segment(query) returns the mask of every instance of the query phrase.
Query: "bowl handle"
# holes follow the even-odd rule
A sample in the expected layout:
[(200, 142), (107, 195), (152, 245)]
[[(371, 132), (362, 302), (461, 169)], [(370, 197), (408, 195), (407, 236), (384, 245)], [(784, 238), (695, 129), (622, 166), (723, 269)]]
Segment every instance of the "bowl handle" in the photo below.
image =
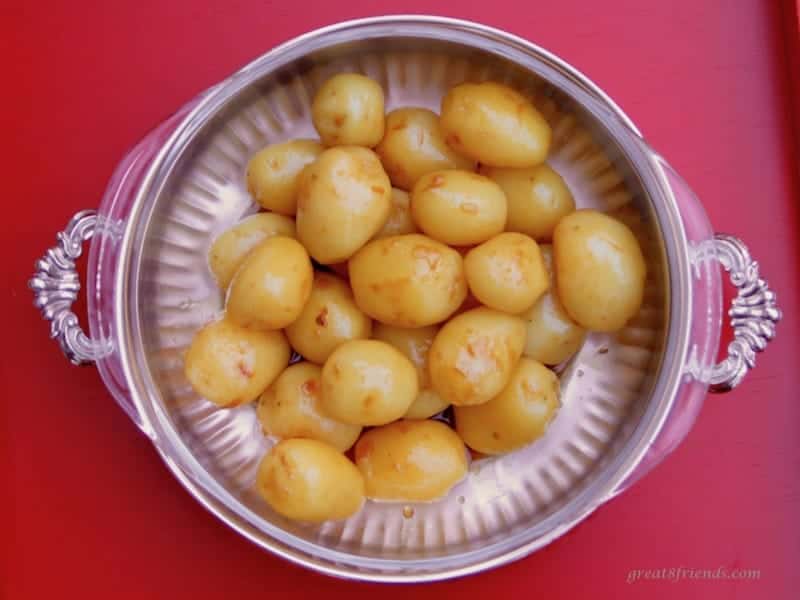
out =
[(712, 367), (709, 378), (710, 391), (718, 393), (730, 391), (739, 384), (755, 365), (756, 353), (763, 351), (775, 335), (777, 323), (783, 314), (776, 304), (776, 295), (765, 281), (759, 277), (759, 263), (752, 259), (746, 245), (738, 238), (725, 234), (716, 234), (712, 238), (701, 243), (697, 249), (699, 259), (715, 257), (729, 275), (732, 283), (738, 290), (737, 296), (733, 299), (728, 313), (735, 337), (728, 347), (726, 358)]

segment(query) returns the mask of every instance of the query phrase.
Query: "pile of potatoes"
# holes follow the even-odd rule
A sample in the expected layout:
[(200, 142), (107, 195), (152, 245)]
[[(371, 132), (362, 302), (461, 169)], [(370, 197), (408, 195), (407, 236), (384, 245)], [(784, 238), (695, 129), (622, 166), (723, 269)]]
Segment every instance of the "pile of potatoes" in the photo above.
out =
[[(185, 357), (185, 375), (198, 393), (224, 409), (257, 400), (256, 413), (266, 435), (279, 439), (259, 464), (255, 487), (268, 504), (285, 517), (310, 522), (345, 518), (359, 510), (365, 500), (428, 501), (444, 496), (468, 471), (469, 451), (492, 456), (519, 448), (542, 436), (559, 407), (559, 379), (549, 367), (569, 359), (580, 348), (587, 330), (608, 332), (621, 328), (641, 308), (646, 268), (637, 240), (625, 225), (597, 211), (578, 210), (563, 178), (545, 163), (551, 143), (551, 128), (527, 97), (499, 83), (465, 83), (452, 88), (442, 100), (441, 116), (423, 108), (402, 108), (385, 115), (383, 90), (375, 81), (358, 74), (339, 74), (325, 82), (314, 98), (311, 117), (321, 140), (294, 140), (268, 146), (252, 157), (245, 174), (250, 194), (265, 211), (246, 218), (214, 240), (208, 265), (227, 296), (224, 316), (197, 332)], [(451, 407), (454, 428), (434, 417)], [(289, 365), (293, 349), (304, 359)]]

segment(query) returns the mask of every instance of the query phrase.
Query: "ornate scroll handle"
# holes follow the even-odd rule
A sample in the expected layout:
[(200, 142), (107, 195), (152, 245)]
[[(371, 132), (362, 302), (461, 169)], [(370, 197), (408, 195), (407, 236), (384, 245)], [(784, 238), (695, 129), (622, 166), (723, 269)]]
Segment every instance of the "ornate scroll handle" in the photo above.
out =
[(57, 340), (65, 356), (75, 365), (88, 364), (106, 356), (112, 352), (111, 340), (92, 340), (81, 330), (77, 317), (70, 309), (80, 289), (80, 282), (74, 261), (82, 254), (82, 243), (92, 237), (96, 226), (98, 217), (95, 211), (87, 210), (76, 213), (63, 231), (57, 234), (57, 245), (49, 249), (43, 257), (36, 262), (36, 271), (28, 286), (35, 294), (34, 305), (41, 310), (43, 318), (51, 322), (51, 337)]

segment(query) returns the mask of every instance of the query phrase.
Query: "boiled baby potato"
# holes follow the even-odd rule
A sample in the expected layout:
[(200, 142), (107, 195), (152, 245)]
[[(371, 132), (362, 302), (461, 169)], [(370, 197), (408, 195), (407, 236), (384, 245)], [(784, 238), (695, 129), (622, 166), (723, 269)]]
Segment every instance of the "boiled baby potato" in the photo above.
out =
[(459, 170), (444, 170), (430, 173), (420, 178), (414, 186), (411, 196), (411, 213), (414, 220), (421, 230), (434, 239), (449, 245), (462, 246), (478, 244), (503, 231), (506, 221), (507, 208), (505, 196), (501, 188), (489, 178), (470, 172)]
[(427, 357), (431, 345), (439, 328), (434, 326), (415, 328), (403, 328), (377, 323), (374, 329), (373, 338), (390, 344), (401, 352), (413, 363), (417, 370), (420, 392), (404, 416), (408, 419), (426, 419), (444, 410), (449, 404), (430, 388)]
[(257, 405), (256, 414), (265, 433), (282, 439), (297, 438), (315, 439), (326, 443), (343, 452), (347, 450), (354, 444), (361, 432), (361, 426), (342, 423), (331, 418), (324, 413), (321, 407), (321, 367), (307, 362), (301, 362), (289, 366), (260, 397)]
[(540, 249), (551, 281), (550, 287), (536, 303), (527, 311), (520, 315), (527, 323), (527, 336), (523, 355), (548, 365), (557, 365), (572, 357), (582, 346), (586, 333), (584, 329), (574, 322), (564, 308), (559, 298), (553, 279), (552, 254), (552, 245), (541, 245)]
[(296, 320), (285, 328), (285, 332), (292, 347), (306, 359), (317, 364), (323, 364), (334, 349), (346, 341), (354, 339), (366, 339), (370, 337), (372, 328), (371, 320), (356, 305), (350, 287), (343, 281), (331, 274), (316, 272), (311, 293), (300, 314)]
[(411, 216), (410, 207), (410, 197), (408, 193), (402, 190), (396, 188), (392, 188), (391, 196), (392, 200), (392, 209), (388, 219), (379, 232), (375, 235), (373, 239), (405, 234), (416, 233), (419, 231)]
[(402, 327), (423, 327), (444, 321), (460, 306), (467, 294), (467, 287), (463, 269), (463, 261), (459, 253), (445, 245), (418, 233), (373, 240), (351, 258), (348, 265), (350, 280), (357, 305), (368, 315), (386, 324)]
[(489, 401), (505, 387), (524, 349), (526, 329), (524, 321), (517, 317), (484, 307), (465, 312), (454, 318), (442, 327), (435, 338), (428, 355), (428, 367), (433, 389), (445, 400), (457, 406), (476, 405)]
[(209, 266), (217, 281), (220, 288), (225, 290), (239, 267), (249, 253), (264, 240), (275, 235), (281, 235), (289, 237), (295, 237), (295, 225), (292, 219), (281, 215), (270, 213), (259, 213), (246, 218), (217, 237), (213, 243), (209, 252)]
[(290, 519), (315, 523), (346, 518), (357, 512), (365, 501), (365, 487), (362, 475), (352, 462), (330, 445), (314, 439), (288, 439), (278, 443), (266, 454), (259, 464), (256, 477), (256, 491), (276, 512)]
[(508, 383), (500, 393), (487, 402), (478, 406), (461, 406), (454, 409), (456, 431), (470, 448), (485, 454), (493, 455), (511, 451), (526, 445), (541, 437), (560, 406), (558, 377), (543, 365), (532, 359), (522, 358), (516, 367)]
[(492, 82), (466, 83), (453, 87), (442, 100), (440, 123), (445, 140), (456, 152), (488, 166), (522, 168), (535, 166), (544, 162), (548, 154), (552, 136), (550, 126), (529, 100), (508, 86)]
[(326, 414), (339, 421), (356, 425), (380, 425), (396, 420), (404, 415), (416, 397), (419, 391), (417, 374), (414, 366), (403, 354), (387, 343), (375, 340), (353, 340), (340, 345), (329, 357), (322, 368), (322, 407)]
[(314, 97), (312, 105), (312, 121), (323, 143), (328, 146), (341, 145), (354, 145), (372, 147), (379, 143), (384, 134), (384, 95), (381, 86), (373, 80), (363, 75), (352, 73), (344, 73), (333, 76), (325, 82)]
[(226, 319), (207, 324), (196, 333), (185, 356), (184, 373), (193, 389), (199, 394), (220, 407), (231, 408), (256, 399), (287, 366), (291, 353), (289, 345), (282, 333), (278, 331), (253, 331), (239, 326)]
[(449, 169), (473, 170), (475, 162), (459, 155), (448, 146), (441, 132), (438, 115), (429, 110), (421, 108), (402, 108), (393, 111), (387, 115), (385, 134), (375, 150), (380, 157), (386, 171), (395, 186), (410, 191), (419, 178), (433, 171)]
[(517, 314), (530, 308), (549, 286), (548, 275), (537, 243), (527, 236), (519, 233), (508, 232), (499, 234), (468, 252), (464, 261), (465, 272), (470, 290), (477, 300), (489, 307), (513, 314)]
[(305, 246), (312, 257), (322, 264), (330, 264), (345, 261), (379, 231), (388, 219), (392, 209), (391, 184), (376, 155), (371, 150), (355, 146), (347, 146), (328, 149), (323, 152), (316, 161), (304, 169), (301, 174), (298, 188), (296, 225), (298, 238)]
[(279, 329), (285, 327), (298, 318), (311, 292), (313, 276), (313, 268), (305, 248), (297, 240), (283, 236), (275, 236), (266, 240), (254, 249), (244, 261), (231, 282), (226, 306), (228, 317), (237, 324), (257, 329)]
[(248, 190), (252, 196), (263, 208), (283, 215), (292, 216), (296, 213), (296, 194), (299, 175), (303, 168), (314, 161), (324, 148), (318, 141), (306, 139), (298, 139), (268, 146), (253, 156), (247, 167), (246, 176)]
[(639, 244), (630, 229), (620, 222), (602, 213), (592, 210), (579, 210), (563, 218), (556, 227), (553, 237), (554, 262), (558, 295), (567, 312), (576, 323), (589, 330), (607, 332), (619, 330), (639, 311), (643, 300), (646, 266)]
[(560, 219), (575, 210), (575, 204), (571, 191), (559, 174), (545, 163), (535, 167), (520, 169), (482, 167), (480, 172), (500, 185), (506, 196), (508, 207), (506, 230), (526, 234), (538, 241), (548, 241), (552, 239), (553, 230)]
[(419, 421), (400, 421), (367, 431), (357, 443), (355, 449), (355, 462), (364, 478), (367, 497), (382, 500), (425, 501), (434, 500), (443, 496), (467, 474), (467, 459), (464, 444), (456, 433), (442, 422), (423, 420)]

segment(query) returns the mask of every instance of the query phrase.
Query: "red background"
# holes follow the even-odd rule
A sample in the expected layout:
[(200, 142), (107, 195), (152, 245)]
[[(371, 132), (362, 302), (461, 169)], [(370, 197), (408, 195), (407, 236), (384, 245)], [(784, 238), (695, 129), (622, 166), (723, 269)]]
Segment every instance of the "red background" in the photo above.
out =
[[(3, 182), (3, 325), (0, 495), (9, 499), (9, 509), (1, 511), (2, 591), (7, 598), (116, 597), (122, 598), (246, 596), (384, 598), (439, 598), (452, 592), (475, 598), (502, 593), (513, 597), (794, 598), (800, 585), (800, 409), (797, 386), (800, 297), (796, 136), (791, 124), (798, 107), (791, 93), (788, 58), (797, 26), (793, 5), (775, 0), (628, 0), (533, 2), (406, 1), (292, 2), (231, 0), (214, 4), (193, 1), (33, 2), (10, 0), (0, 8), (0, 51), (3, 85), (0, 95), (0, 170)], [(107, 395), (94, 369), (68, 367), (33, 307), (25, 284), (34, 263), (76, 210), (96, 206), (114, 165), (129, 146), (183, 102), (279, 42), (316, 27), (351, 17), (402, 12), (439, 13), (481, 21), (531, 39), (576, 65), (613, 96), (701, 197), (717, 229), (743, 236), (776, 291), (785, 314), (776, 342), (759, 358), (757, 370), (732, 394), (709, 398), (687, 441), (657, 470), (551, 547), (515, 564), (465, 579), (410, 589), (337, 581), (291, 566), (245, 542), (203, 510), (169, 475), (152, 448)], [(630, 569), (682, 567), (760, 569), (759, 582), (701, 581), (625, 583)]]

